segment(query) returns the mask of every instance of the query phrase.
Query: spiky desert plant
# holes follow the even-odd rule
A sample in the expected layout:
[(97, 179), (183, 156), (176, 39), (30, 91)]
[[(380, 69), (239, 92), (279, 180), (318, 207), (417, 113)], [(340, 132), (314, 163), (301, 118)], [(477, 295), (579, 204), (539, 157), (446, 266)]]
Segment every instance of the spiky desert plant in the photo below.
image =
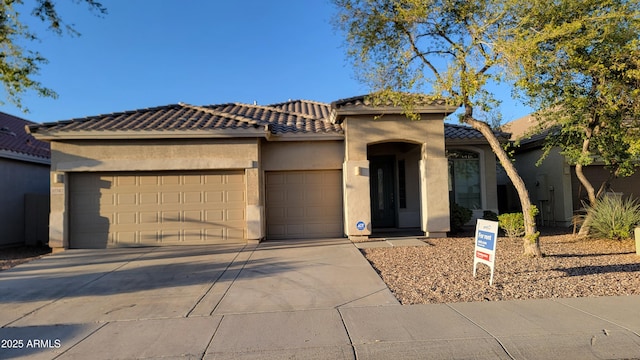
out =
[(640, 204), (637, 199), (625, 198), (618, 196), (604, 196), (597, 200), (595, 206), (588, 207), (588, 211), (592, 217), (590, 227), (590, 236), (600, 238), (604, 238), (618, 240), (632, 238), (633, 228), (640, 223)]

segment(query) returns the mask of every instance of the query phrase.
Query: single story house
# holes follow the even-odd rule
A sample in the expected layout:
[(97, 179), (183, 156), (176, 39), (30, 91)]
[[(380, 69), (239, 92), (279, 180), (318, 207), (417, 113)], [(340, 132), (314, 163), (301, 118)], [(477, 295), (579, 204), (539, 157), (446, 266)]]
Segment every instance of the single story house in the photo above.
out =
[[(568, 226), (573, 225), (574, 213), (581, 213), (585, 202), (588, 202), (587, 194), (575, 173), (575, 166), (568, 163), (558, 148), (552, 149), (545, 160), (538, 166), (534, 166), (542, 155), (546, 132), (531, 133), (532, 129), (536, 128), (537, 122), (534, 116), (529, 115), (505, 124), (504, 129), (511, 134), (511, 140), (519, 140), (520, 144), (515, 153), (515, 165), (527, 187), (532, 201), (540, 210), (539, 218), (541, 225)], [(611, 182), (609, 191), (628, 196), (638, 197), (640, 193), (640, 171), (629, 177), (615, 179)], [(584, 174), (597, 190), (603, 182), (609, 178), (609, 172), (601, 162), (596, 161), (591, 165), (583, 167)]]
[(236, 103), (202, 106), (176, 104), (29, 126), (28, 131), (39, 139), (50, 142), (52, 154), (51, 178), (50, 246), (54, 248), (91, 248), (259, 241), (269, 239), (348, 237), (352, 239), (367, 239), (380, 231), (410, 229), (428, 237), (444, 237), (449, 229), (449, 201), (455, 201), (482, 214), (482, 209), (497, 212), (495, 157), (480, 133), (468, 127), (446, 124), (443, 119), (455, 109), (436, 102), (425, 103), (415, 108), (422, 120), (413, 121), (404, 116), (401, 108), (392, 106), (372, 106), (364, 95), (327, 104), (312, 101), (298, 100), (263, 106)]
[(40, 243), (45, 244), (48, 239), (48, 219), (49, 207), (48, 198), (49, 190), (50, 156), (49, 143), (38, 140), (25, 131), (25, 126), (32, 125), (36, 123), (14, 116), (0, 112), (0, 190), (0, 228), (2, 232), (0, 236), (0, 246), (21, 245), (25, 244), (34, 245)]

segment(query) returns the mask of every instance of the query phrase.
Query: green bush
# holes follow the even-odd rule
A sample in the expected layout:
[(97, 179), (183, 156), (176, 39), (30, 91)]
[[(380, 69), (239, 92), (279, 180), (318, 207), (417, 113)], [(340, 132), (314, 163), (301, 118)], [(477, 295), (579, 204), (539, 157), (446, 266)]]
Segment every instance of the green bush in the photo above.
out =
[(487, 210), (486, 209), (483, 213), (483, 219), (486, 220), (494, 221), (498, 221), (498, 216), (495, 212)]
[(471, 220), (472, 216), (472, 212), (471, 210), (459, 205), (456, 203), (452, 203), (450, 210), (450, 225), (452, 233), (460, 232), (465, 224)]
[(590, 218), (590, 236), (595, 237), (619, 240), (624, 239), (631, 238), (633, 233), (633, 228), (640, 223), (640, 204), (634, 199), (623, 199), (618, 196), (605, 196), (597, 200), (596, 204), (592, 207), (588, 207), (588, 215)]
[(508, 238), (514, 238), (522, 236), (525, 234), (524, 219), (523, 213), (505, 213), (498, 216), (499, 227), (503, 229)]

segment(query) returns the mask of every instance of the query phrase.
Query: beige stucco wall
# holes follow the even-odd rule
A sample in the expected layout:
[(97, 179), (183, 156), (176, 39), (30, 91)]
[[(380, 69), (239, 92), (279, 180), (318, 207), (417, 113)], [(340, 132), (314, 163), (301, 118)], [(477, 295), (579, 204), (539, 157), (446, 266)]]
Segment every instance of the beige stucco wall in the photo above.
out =
[[(447, 180), (448, 176), (446, 159), (444, 149), (444, 124), (441, 115), (423, 115), (422, 120), (412, 121), (401, 115), (386, 115), (376, 120), (371, 116), (350, 116), (345, 119), (343, 124), (345, 131), (345, 159), (343, 174), (345, 180), (344, 199), (345, 231), (351, 238), (371, 236), (371, 223), (369, 183), (369, 166), (367, 150), (369, 145), (390, 142), (400, 142), (417, 144), (420, 151), (419, 159), (421, 166), (419, 171), (413, 167), (407, 174), (419, 175), (420, 191), (419, 197), (421, 225), (427, 236), (444, 236), (449, 229), (449, 214)], [(403, 221), (408, 221), (414, 215), (410, 209), (403, 216)], [(365, 222), (365, 229), (359, 231), (356, 224), (361, 221)]]
[(51, 163), (52, 181), (51, 185), (50, 246), (54, 248), (68, 248), (68, 190), (64, 175), (69, 172), (187, 170), (240, 169), (245, 169), (246, 178), (247, 214), (247, 235), (249, 240), (262, 238), (264, 233), (264, 200), (261, 196), (262, 178), (260, 167), (260, 148), (258, 139), (229, 139), (213, 140), (191, 139), (174, 139), (170, 140), (113, 140), (91, 141), (84, 140), (51, 142), (52, 159)]
[(370, 116), (355, 116), (347, 118), (344, 123), (346, 138), (346, 158), (351, 161), (367, 160), (367, 145), (383, 142), (413, 142), (419, 144), (427, 143), (427, 155), (444, 157), (444, 124), (440, 115), (423, 115), (422, 120), (412, 121), (401, 115), (386, 115), (375, 120)]
[(344, 159), (344, 154), (345, 150), (343, 141), (314, 141), (294, 142), (290, 141), (282, 142), (274, 142), (264, 141), (262, 145), (262, 170), (267, 171), (300, 170), (324, 170), (341, 169)]
[(573, 214), (572, 207), (572, 191), (570, 166), (565, 162), (564, 157), (560, 155), (558, 149), (553, 149), (545, 160), (538, 166), (535, 165), (542, 153), (539, 149), (521, 153), (516, 156), (515, 165), (526, 186), (530, 196), (532, 203), (539, 207), (540, 213), (540, 218), (545, 225), (567, 226), (571, 223), (571, 219)]
[[(610, 187), (608, 191), (612, 191), (616, 193), (621, 194), (625, 197), (629, 197), (636, 198), (640, 197), (640, 172), (637, 171), (628, 177), (609, 179), (609, 170), (602, 165), (599, 164), (591, 165), (583, 167), (583, 173), (592, 184), (597, 191), (605, 181), (609, 180)], [(576, 210), (583, 207), (582, 203), (588, 201), (588, 197), (583, 186), (578, 179), (575, 173), (575, 166), (571, 166), (571, 176), (573, 209)]]
[(210, 169), (231, 169), (254, 168), (258, 159), (258, 139), (221, 140), (177, 139), (175, 140), (116, 140), (52, 142), (52, 171), (127, 171), (150, 170), (187, 170)]

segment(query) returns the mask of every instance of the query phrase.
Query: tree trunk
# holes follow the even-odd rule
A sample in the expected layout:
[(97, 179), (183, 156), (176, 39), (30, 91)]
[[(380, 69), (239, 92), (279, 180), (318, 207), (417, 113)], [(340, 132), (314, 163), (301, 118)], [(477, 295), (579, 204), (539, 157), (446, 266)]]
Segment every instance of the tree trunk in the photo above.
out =
[[(593, 186), (589, 181), (584, 174), (583, 169), (583, 165), (578, 162), (575, 167), (576, 176), (585, 189), (587, 193), (590, 205), (591, 207), (595, 206), (596, 200), (596, 195), (595, 190)], [(590, 229), (591, 216), (588, 211), (580, 229), (578, 235), (582, 237), (588, 236)], [(588, 136), (583, 140), (582, 151), (581, 149), (583, 155), (587, 155), (589, 151), (590, 137)]]
[(536, 229), (535, 216), (532, 212), (532, 206), (528, 192), (522, 179), (517, 172), (511, 160), (488, 124), (482, 121), (466, 117), (465, 121), (475, 129), (481, 132), (489, 143), (494, 153), (497, 157), (517, 191), (520, 201), (524, 218), (525, 234), (523, 244), (523, 252), (525, 256), (538, 257), (542, 256), (539, 241), (539, 234)]

